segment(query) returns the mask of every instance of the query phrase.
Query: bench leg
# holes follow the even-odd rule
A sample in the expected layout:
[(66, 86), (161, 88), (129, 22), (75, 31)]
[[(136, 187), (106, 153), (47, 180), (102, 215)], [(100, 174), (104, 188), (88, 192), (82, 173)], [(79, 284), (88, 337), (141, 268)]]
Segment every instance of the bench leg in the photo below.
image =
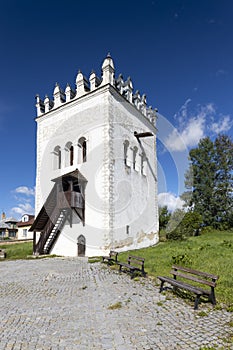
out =
[(147, 276), (146, 275), (146, 272), (144, 271), (144, 267), (141, 271), (143, 277)]
[(197, 310), (198, 308), (198, 304), (200, 299), (200, 295), (196, 295), (194, 306), (194, 310)]
[(213, 303), (211, 304), (216, 305), (216, 301), (214, 289), (215, 288), (211, 287), (211, 293), (209, 297), (209, 300)]
[(164, 281), (162, 281), (160, 287), (159, 293), (161, 293), (163, 290)]

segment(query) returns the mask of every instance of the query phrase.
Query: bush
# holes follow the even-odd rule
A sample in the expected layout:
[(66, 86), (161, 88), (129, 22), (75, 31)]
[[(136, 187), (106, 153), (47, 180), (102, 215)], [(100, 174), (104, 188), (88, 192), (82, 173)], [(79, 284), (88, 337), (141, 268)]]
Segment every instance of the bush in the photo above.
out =
[(191, 267), (192, 263), (192, 259), (186, 254), (179, 254), (175, 256), (172, 256), (172, 263), (178, 265), (188, 266)]
[(183, 212), (185, 211), (179, 209), (175, 211), (172, 215), (171, 219), (167, 227), (167, 236), (166, 234), (167, 239), (172, 240), (182, 240), (192, 236), (197, 236), (200, 234), (200, 230), (202, 222), (202, 218), (201, 215), (196, 212), (191, 211), (187, 212)]
[(184, 238), (181, 226), (181, 223), (185, 215), (185, 213), (183, 210), (179, 209), (177, 209), (172, 215), (168, 223), (166, 230), (167, 234), (166, 233), (166, 238), (169, 240), (181, 240)]
[(167, 240), (183, 240), (184, 238), (184, 234), (183, 236), (182, 232), (178, 226), (177, 228), (172, 231), (167, 233), (166, 236)]

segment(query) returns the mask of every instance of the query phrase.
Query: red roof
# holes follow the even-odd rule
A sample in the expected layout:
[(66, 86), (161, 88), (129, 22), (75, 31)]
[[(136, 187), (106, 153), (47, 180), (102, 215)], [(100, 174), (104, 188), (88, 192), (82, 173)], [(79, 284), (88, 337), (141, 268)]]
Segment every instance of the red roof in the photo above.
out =
[(24, 222), (20, 221), (17, 223), (17, 227), (30, 226), (33, 224), (34, 220), (35, 217), (32, 215), (28, 215), (29, 217), (29, 221)]

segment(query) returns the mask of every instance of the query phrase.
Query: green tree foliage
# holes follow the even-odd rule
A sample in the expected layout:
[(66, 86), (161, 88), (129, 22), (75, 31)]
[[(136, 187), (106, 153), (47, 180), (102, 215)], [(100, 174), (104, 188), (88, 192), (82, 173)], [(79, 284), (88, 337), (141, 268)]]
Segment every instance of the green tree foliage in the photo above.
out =
[(182, 220), (184, 217), (185, 213), (184, 211), (180, 209), (176, 209), (172, 214), (170, 219), (166, 228), (166, 238), (169, 240), (180, 240), (184, 239), (184, 236), (182, 230), (181, 224)]
[(230, 138), (225, 135), (220, 135), (215, 142), (215, 161), (217, 169), (215, 180), (215, 188), (216, 212), (217, 212), (216, 219), (216, 227), (222, 229), (228, 228), (231, 224), (233, 212), (233, 143)]
[(204, 225), (216, 228), (226, 228), (232, 226), (232, 214), (233, 190), (232, 186), (233, 176), (233, 143), (229, 137), (225, 135), (219, 135), (213, 143), (209, 137), (203, 138), (199, 143), (197, 148), (190, 150), (189, 156), (190, 162), (190, 166), (185, 176), (185, 185), (188, 191), (183, 194), (182, 197), (188, 207), (192, 208), (193, 211), (202, 215)]
[(171, 214), (168, 210), (167, 206), (162, 206), (164, 207), (159, 207), (159, 228), (162, 229), (166, 228), (167, 225), (170, 219), (171, 215)]
[(184, 210), (178, 209), (172, 214), (172, 215), (170, 220), (167, 226), (166, 231), (167, 231), (166, 238), (170, 240), (182, 240), (187, 238), (187, 237), (199, 235), (202, 222), (202, 216), (198, 213), (194, 211), (189, 210), (191, 211), (185, 212)]

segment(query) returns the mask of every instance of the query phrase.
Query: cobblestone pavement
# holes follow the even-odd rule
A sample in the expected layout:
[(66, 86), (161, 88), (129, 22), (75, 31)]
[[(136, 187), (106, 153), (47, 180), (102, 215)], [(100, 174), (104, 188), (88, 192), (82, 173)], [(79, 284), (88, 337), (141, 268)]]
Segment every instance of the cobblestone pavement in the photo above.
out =
[(211, 305), (202, 303), (197, 311), (193, 311), (193, 304), (189, 305), (182, 298), (176, 297), (171, 293), (159, 294), (159, 288), (148, 278), (142, 278), (137, 281), (133, 280), (125, 273), (120, 274), (104, 264), (98, 263), (91, 264), (84, 258), (52, 258), (22, 261), (5, 261), (0, 263), (0, 349), (9, 350), (50, 350), (90, 350), (94, 349), (103, 350), (111, 349), (124, 350), (136, 349), (140, 350), (201, 349), (211, 347), (215, 349), (233, 349), (229, 342), (233, 332), (232, 321), (232, 314), (222, 310), (213, 310)]

